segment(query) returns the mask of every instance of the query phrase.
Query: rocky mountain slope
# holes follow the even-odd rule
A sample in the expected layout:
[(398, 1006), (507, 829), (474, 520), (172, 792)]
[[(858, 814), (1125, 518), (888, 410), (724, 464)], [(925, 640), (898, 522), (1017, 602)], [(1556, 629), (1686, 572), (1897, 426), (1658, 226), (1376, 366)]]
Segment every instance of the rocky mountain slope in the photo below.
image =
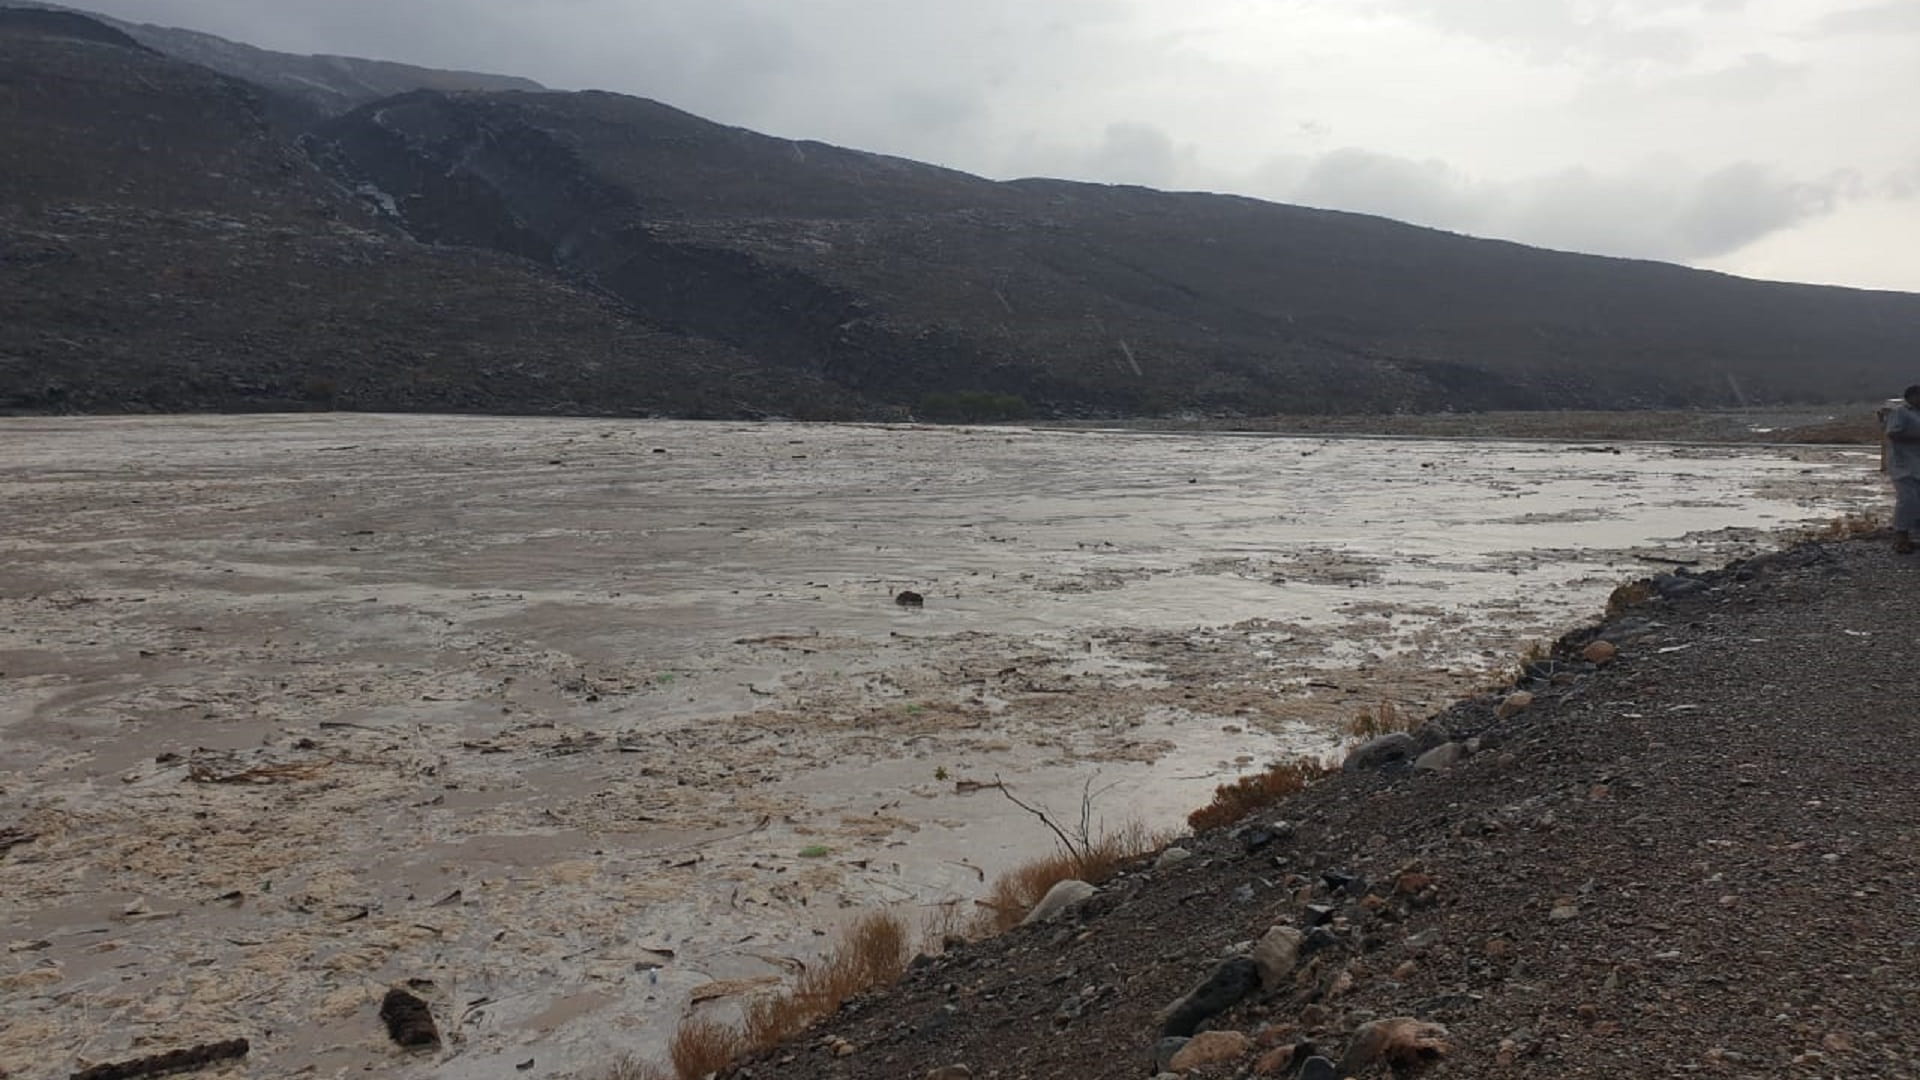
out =
[(143, 47), (118, 30), (67, 13), (0, 9), (0, 242), (0, 410), (87, 411), (340, 407), (394, 409), (711, 414), (851, 409), (850, 395), (799, 373), (766, 369), (734, 348), (657, 331), (630, 318), (620, 305), (532, 263), (495, 251), (424, 246), (380, 221), (276, 132), (268, 92)]
[[(724, 127), (646, 99), (603, 93), (549, 93), (511, 79), (260, 51), (204, 35), (20, 10), (0, 17), (0, 149), (21, 167), (0, 181), (8, 323), (0, 344), (0, 408), (243, 408), (325, 399), (364, 408), (652, 409), (834, 415), (1107, 415), (1634, 407), (1877, 399), (1910, 379), (1907, 355), (1920, 330), (1920, 296), (1755, 282), (1663, 265), (1547, 252), (1361, 217), (1223, 196), (1036, 180), (1001, 183), (899, 159)], [(611, 391), (596, 371), (609, 364), (650, 383)], [(214, 362), (222, 390), (187, 389)], [(376, 355), (417, 375), (373, 377)]]
[[(855, 1002), (803, 1037), (721, 1073), (731, 1080), (1148, 1077), (1169, 1068), (1187, 1077), (1387, 1077), (1377, 1025), (1399, 1019), (1421, 1025), (1446, 1055), (1390, 1072), (1435, 1077), (1912, 1077), (1920, 1057), (1920, 951), (1906, 907), (1920, 874), (1913, 844), (1914, 773), (1887, 750), (1911, 713), (1907, 612), (1920, 597), (1920, 564), (1878, 542), (1811, 546), (1710, 575), (1667, 579), (1664, 599), (1569, 639), (1552, 662), (1534, 665), (1530, 705), (1515, 710), (1491, 695), (1434, 718), (1410, 742), (1437, 750), (1416, 768), (1405, 754), (1372, 753), (1281, 806), (1180, 844), (1189, 857), (1136, 868), (1056, 920), (917, 963), (896, 988)], [(1599, 670), (1581, 656), (1596, 637), (1618, 650)]]

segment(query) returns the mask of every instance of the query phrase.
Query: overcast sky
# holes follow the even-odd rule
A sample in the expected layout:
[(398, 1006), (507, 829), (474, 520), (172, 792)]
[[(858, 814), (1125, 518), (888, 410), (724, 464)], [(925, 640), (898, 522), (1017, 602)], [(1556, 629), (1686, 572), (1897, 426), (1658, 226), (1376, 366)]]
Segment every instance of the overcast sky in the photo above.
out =
[(648, 96), (722, 122), (934, 162), (997, 178), (1034, 175), (1217, 191), (1379, 214), (1435, 227), (1565, 249), (1677, 261), (1753, 276), (1920, 291), (1920, 0), (78, 0), (79, 5), (138, 21), (184, 26), (286, 51), (339, 53), (529, 76), (556, 88), (599, 88)]

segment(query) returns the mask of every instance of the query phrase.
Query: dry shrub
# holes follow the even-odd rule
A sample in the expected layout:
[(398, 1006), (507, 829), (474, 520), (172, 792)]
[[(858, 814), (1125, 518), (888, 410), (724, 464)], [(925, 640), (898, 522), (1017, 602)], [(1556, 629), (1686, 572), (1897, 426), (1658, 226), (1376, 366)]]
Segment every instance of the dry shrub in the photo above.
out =
[(892, 912), (875, 912), (863, 916), (846, 931), (838, 945), (806, 970), (790, 990), (755, 999), (746, 1006), (741, 1051), (762, 1049), (776, 1044), (839, 1008), (846, 1000), (868, 989), (895, 981), (904, 970), (908, 959), (909, 936), (905, 924)]
[(1212, 802), (1189, 815), (1188, 823), (1197, 832), (1235, 823), (1253, 811), (1273, 805), (1291, 796), (1328, 773), (1330, 768), (1318, 760), (1301, 758), (1287, 761), (1276, 762), (1263, 771), (1245, 776), (1217, 788)]
[(1642, 579), (1620, 585), (1613, 590), (1609, 597), (1605, 611), (1605, 617), (1609, 620), (1618, 619), (1629, 611), (1646, 605), (1651, 602), (1654, 594), (1650, 582)]
[(978, 901), (979, 911), (968, 930), (971, 937), (988, 937), (1018, 925), (1046, 893), (1061, 881), (1076, 879), (1097, 885), (1113, 877), (1126, 864), (1165, 845), (1166, 837), (1155, 834), (1135, 821), (1096, 840), (1079, 840), (1069, 849), (1027, 862), (997, 877), (987, 897)]
[(1418, 726), (1419, 719), (1411, 713), (1402, 713), (1392, 702), (1383, 700), (1374, 710), (1362, 709), (1347, 726), (1348, 736), (1363, 740), (1394, 732), (1408, 731)]
[(599, 1080), (676, 1080), (664, 1070), (655, 1064), (628, 1055), (618, 1062), (604, 1074), (600, 1074)]
[(1878, 512), (1868, 511), (1834, 517), (1824, 526), (1811, 530), (1806, 534), (1813, 539), (1835, 541), (1844, 540), (1875, 533), (1886, 527), (1886, 522)]
[(678, 1080), (698, 1080), (723, 1068), (747, 1048), (740, 1032), (732, 1026), (702, 1018), (691, 1018), (681, 1023), (669, 1044), (669, 1056)]

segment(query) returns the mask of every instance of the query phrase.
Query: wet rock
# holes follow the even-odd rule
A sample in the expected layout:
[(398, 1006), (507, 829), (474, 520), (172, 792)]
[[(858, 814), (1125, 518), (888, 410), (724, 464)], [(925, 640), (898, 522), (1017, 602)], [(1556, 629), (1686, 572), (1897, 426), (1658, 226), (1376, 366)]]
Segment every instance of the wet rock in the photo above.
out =
[(1340, 1074), (1332, 1061), (1324, 1057), (1316, 1056), (1307, 1058), (1302, 1064), (1298, 1076), (1299, 1080), (1340, 1080)]
[(1652, 579), (1652, 587), (1657, 594), (1666, 599), (1675, 599), (1699, 594), (1708, 591), (1709, 587), (1706, 582), (1692, 577), (1679, 574), (1662, 574)]
[(1269, 991), (1277, 989), (1290, 977), (1298, 961), (1304, 936), (1300, 930), (1284, 926), (1272, 926), (1253, 948), (1251, 956), (1257, 967), (1261, 985)]
[(383, 999), (379, 1015), (386, 1025), (390, 1038), (398, 1045), (409, 1048), (430, 1048), (440, 1046), (441, 1039), (427, 1003), (416, 995), (397, 987), (389, 990)]
[(1076, 879), (1069, 879), (1056, 883), (1021, 921), (1022, 926), (1039, 924), (1057, 918), (1070, 908), (1092, 898), (1098, 891), (1094, 886)]
[(1186, 849), (1179, 847), (1169, 847), (1160, 853), (1154, 864), (1154, 870), (1164, 870), (1188, 860), (1192, 857), (1192, 853)]
[(1169, 1061), (1167, 1067), (1170, 1072), (1183, 1073), (1202, 1066), (1233, 1061), (1250, 1053), (1254, 1048), (1252, 1041), (1243, 1033), (1236, 1031), (1207, 1031), (1192, 1037)]
[(1366, 772), (1409, 761), (1418, 753), (1418, 745), (1412, 735), (1402, 732), (1395, 732), (1379, 736), (1362, 744), (1349, 753), (1342, 766), (1345, 772)]
[(1613, 662), (1618, 656), (1619, 650), (1613, 643), (1604, 639), (1597, 639), (1587, 644), (1583, 649), (1581, 655), (1587, 661), (1594, 664), (1603, 666)]
[(1501, 703), (1496, 712), (1496, 717), (1503, 720), (1511, 717), (1531, 706), (1535, 699), (1533, 694), (1528, 691), (1518, 691), (1507, 696)]
[(1413, 767), (1416, 772), (1439, 772), (1448, 770), (1466, 758), (1466, 749), (1463, 744), (1456, 742), (1448, 742), (1425, 752), (1414, 761)]
[(1163, 1037), (1190, 1036), (1208, 1019), (1226, 1010), (1260, 988), (1261, 982), (1259, 966), (1250, 957), (1234, 957), (1220, 963), (1208, 978), (1165, 1010), (1161, 1033)]
[(1449, 1050), (1447, 1029), (1441, 1025), (1406, 1016), (1373, 1021), (1360, 1027), (1338, 1066), (1338, 1073), (1342, 1076), (1362, 1074), (1378, 1064), (1385, 1064), (1397, 1073), (1433, 1062), (1446, 1055)]

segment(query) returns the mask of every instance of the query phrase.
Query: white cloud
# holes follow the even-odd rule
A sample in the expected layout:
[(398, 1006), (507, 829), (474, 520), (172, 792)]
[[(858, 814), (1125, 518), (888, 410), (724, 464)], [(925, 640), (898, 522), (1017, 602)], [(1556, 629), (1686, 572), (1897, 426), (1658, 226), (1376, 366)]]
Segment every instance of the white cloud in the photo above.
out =
[[(726, 123), (912, 157), (997, 177), (1042, 174), (1309, 200), (1531, 243), (1654, 258), (1703, 259), (1792, 232), (1811, 245), (1848, 243), (1853, 235), (1814, 224), (1920, 188), (1920, 133), (1907, 114), (1920, 95), (1917, 0), (1188, 0), (970, 0), (544, 0), (90, 0), (115, 15), (192, 26), (278, 48), (349, 53), (526, 75), (558, 87), (599, 87), (652, 97)], [(1897, 256), (1920, 289), (1920, 249)], [(1845, 265), (1837, 250), (1818, 265)]]

